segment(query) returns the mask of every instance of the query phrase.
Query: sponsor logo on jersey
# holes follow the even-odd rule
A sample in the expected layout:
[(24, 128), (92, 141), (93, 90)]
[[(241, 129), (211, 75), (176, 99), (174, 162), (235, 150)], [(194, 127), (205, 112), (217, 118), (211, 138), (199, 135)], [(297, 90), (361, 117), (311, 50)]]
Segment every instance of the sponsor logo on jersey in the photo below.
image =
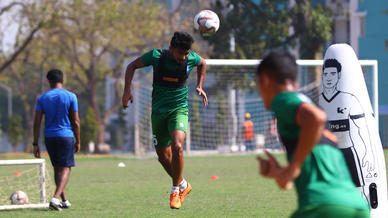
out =
[(349, 119), (341, 119), (343, 120), (338, 120), (328, 121), (329, 126), (328, 126), (331, 131), (334, 132), (338, 132), (349, 131)]
[(177, 82), (180, 80), (177, 78), (165, 77), (161, 78), (165, 81), (172, 82)]
[(346, 107), (344, 108), (337, 107), (337, 113), (342, 114), (344, 114), (344, 110), (348, 109)]

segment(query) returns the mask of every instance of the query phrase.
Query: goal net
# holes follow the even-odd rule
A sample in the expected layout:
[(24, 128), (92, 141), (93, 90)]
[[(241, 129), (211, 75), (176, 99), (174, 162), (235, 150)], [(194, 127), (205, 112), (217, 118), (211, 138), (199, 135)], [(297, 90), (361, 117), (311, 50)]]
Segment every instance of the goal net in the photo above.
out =
[[(208, 96), (209, 105), (204, 107), (200, 96), (195, 92), (196, 82), (196, 69), (192, 71), (188, 81), (189, 91), (188, 99), (189, 103), (189, 127), (184, 148), (186, 152), (201, 152), (205, 151), (217, 153), (222, 152), (253, 152), (258, 149), (264, 148), (269, 149), (282, 149), (276, 130), (276, 121), (273, 117), (273, 114), (265, 109), (261, 98), (257, 91), (255, 80), (255, 73), (259, 60), (211, 60), (206, 60), (207, 66), (207, 73), (204, 84), (204, 89)], [(152, 136), (150, 116), (151, 111), (152, 69), (138, 74), (136, 78), (133, 92), (134, 96), (134, 135), (133, 140), (135, 154), (141, 154), (154, 151)], [(297, 63), (300, 67), (299, 83), (300, 87), (299, 91), (307, 95), (317, 104), (320, 86), (322, 60), (298, 60)], [(377, 61), (360, 60), (375, 114), (377, 114)], [(251, 120), (254, 125), (254, 132), (253, 149), (247, 149), (243, 131), (244, 115), (247, 111), (251, 116)]]
[[(0, 210), (27, 208), (37, 208), (48, 207), (49, 198), (47, 197), (47, 193), (53, 193), (55, 187), (54, 186), (48, 171), (45, 166), (45, 159), (25, 159), (23, 160), (0, 160)], [(28, 195), (28, 203), (20, 205), (11, 203), (10, 196), (17, 191), (22, 191)]]

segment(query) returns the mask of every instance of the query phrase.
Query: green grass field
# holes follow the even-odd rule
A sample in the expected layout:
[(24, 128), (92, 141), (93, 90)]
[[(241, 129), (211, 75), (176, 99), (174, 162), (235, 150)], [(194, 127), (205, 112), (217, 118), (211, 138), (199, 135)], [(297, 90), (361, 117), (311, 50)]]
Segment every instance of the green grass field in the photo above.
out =
[[(254, 155), (246, 155), (242, 156), (219, 156), (185, 157), (184, 177), (193, 185), (193, 190), (186, 199), (180, 210), (173, 210), (169, 208), (169, 194), (171, 187), (171, 181), (155, 158), (136, 159), (122, 156), (118, 157), (113, 156), (99, 157), (78, 156), (76, 160), (77, 167), (73, 168), (67, 191), (67, 195), (72, 204), (72, 208), (61, 212), (53, 211), (46, 209), (25, 209), (0, 211), (0, 217), (53, 217), (59, 215), (63, 217), (168, 217), (172, 216), (189, 217), (287, 217), (293, 212), (297, 205), (295, 191), (282, 191), (278, 189), (274, 181), (260, 177), (257, 172), (258, 168)], [(0, 154), (0, 159), (15, 159), (15, 157)], [(118, 162), (124, 162), (127, 166), (123, 168), (117, 167)], [(220, 176), (218, 180), (209, 179), (214, 175)], [(285, 162), (284, 155), (278, 155), (279, 159)], [(384, 157), (388, 158), (388, 153), (386, 149)], [(17, 158), (25, 158), (31, 156), (19, 156)]]

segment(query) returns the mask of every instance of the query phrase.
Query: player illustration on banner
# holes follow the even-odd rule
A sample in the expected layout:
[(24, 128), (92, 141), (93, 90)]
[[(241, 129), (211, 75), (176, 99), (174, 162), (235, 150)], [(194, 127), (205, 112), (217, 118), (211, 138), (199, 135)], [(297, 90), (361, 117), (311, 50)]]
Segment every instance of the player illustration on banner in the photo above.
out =
[(323, 88), (319, 100), (321, 107), (326, 111), (328, 118), (328, 128), (337, 135), (339, 141), (338, 145), (344, 155), (353, 180), (357, 187), (361, 187), (365, 185), (364, 178), (372, 178), (372, 176), (377, 177), (378, 174), (375, 170), (375, 156), (370, 146), (366, 146), (370, 143), (370, 137), (365, 118), (365, 113), (360, 102), (355, 95), (342, 91), (338, 90), (338, 83), (341, 78), (341, 71), (342, 65), (335, 59), (326, 59), (323, 66), (322, 79)]
[(343, 153), (353, 181), (367, 200), (371, 209), (371, 217), (376, 218), (385, 217), (388, 212), (387, 185), (384, 153), (382, 149), (376, 118), (371, 105), (362, 69), (358, 59), (352, 48), (346, 44), (333, 44), (327, 50), (325, 56), (322, 70), (321, 93), (319, 97), (319, 104), (326, 113), (328, 127), (338, 138), (338, 147)]

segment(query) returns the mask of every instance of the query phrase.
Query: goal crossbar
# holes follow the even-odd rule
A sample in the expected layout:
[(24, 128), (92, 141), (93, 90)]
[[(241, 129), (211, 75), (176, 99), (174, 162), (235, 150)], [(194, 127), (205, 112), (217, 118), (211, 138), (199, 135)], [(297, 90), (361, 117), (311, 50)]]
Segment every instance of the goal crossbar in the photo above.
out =
[(45, 163), (45, 160), (43, 159), (20, 159), (18, 160), (0, 160), (0, 165), (18, 165), (35, 164), (41, 164)]

